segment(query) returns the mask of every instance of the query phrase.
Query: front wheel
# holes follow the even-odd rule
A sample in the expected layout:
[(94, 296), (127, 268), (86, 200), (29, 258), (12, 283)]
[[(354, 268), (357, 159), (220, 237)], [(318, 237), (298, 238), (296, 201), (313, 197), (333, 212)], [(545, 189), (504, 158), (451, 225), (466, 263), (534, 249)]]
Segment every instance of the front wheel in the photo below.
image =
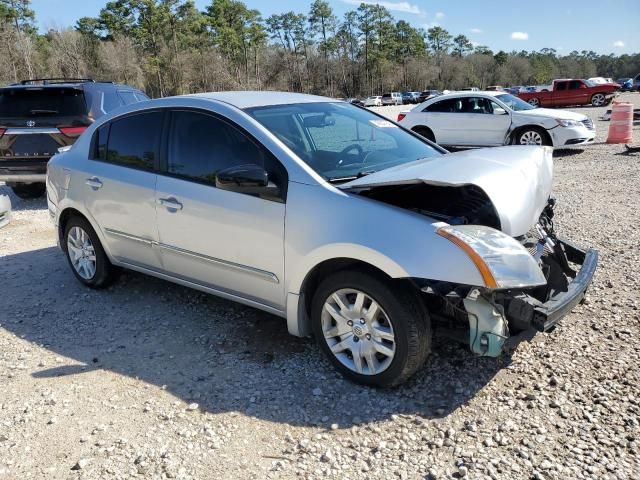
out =
[(548, 139), (547, 135), (542, 129), (530, 127), (531, 128), (525, 128), (515, 134), (514, 139), (514, 144), (519, 145), (551, 145)]
[(592, 106), (597, 107), (603, 106), (606, 102), (606, 97), (604, 94), (598, 93), (592, 96), (591, 102)]
[(77, 279), (86, 286), (93, 288), (102, 288), (107, 286), (116, 278), (117, 270), (110, 262), (94, 230), (86, 219), (79, 217), (73, 217), (66, 223), (63, 240), (63, 247), (72, 270)]
[(366, 271), (354, 270), (334, 273), (321, 282), (312, 300), (312, 320), (314, 334), (320, 347), (332, 363), (345, 377), (362, 384), (384, 387), (398, 385), (415, 373), (423, 364), (430, 350), (431, 340), (431, 329), (428, 314), (416, 295), (382, 277)]
[(22, 199), (33, 199), (42, 197), (46, 191), (46, 187), (44, 183), (35, 183), (25, 184), (19, 183), (15, 184), (11, 187), (16, 196)]

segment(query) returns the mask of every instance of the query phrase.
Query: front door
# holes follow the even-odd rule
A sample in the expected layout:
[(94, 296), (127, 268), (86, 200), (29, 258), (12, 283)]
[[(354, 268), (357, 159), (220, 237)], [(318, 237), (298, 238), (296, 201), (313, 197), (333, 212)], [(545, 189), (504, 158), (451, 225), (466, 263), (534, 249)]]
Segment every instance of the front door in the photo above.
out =
[(72, 181), (81, 183), (86, 209), (92, 214), (103, 234), (109, 251), (115, 259), (139, 266), (156, 269), (160, 267), (160, 258), (153, 244), (157, 239), (155, 189), (156, 184), (160, 133), (162, 128), (163, 112), (153, 111), (134, 114), (107, 123), (98, 130), (94, 150), (86, 164), (86, 168), (76, 173)]
[[(280, 309), (284, 309), (284, 223), (285, 219), (286, 171), (276, 160), (243, 132), (225, 120), (204, 112), (189, 110), (176, 110), (171, 113), (166, 163), (163, 174), (158, 176), (156, 195), (159, 243), (164, 269), (174, 276)], [(228, 167), (247, 164), (257, 164), (266, 168), (271, 179), (282, 184), (282, 198), (268, 198), (218, 189), (215, 185), (217, 172)]]

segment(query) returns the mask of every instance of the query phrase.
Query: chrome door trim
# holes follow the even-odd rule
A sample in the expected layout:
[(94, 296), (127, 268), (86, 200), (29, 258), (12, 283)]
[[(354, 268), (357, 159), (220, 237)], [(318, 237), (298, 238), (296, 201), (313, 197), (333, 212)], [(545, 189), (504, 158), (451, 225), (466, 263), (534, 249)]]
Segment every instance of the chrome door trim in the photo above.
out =
[(158, 247), (176, 253), (208, 262), (224, 267), (251, 274), (273, 283), (279, 284), (279, 279), (274, 273), (248, 266), (197, 253), (195, 252), (159, 242), (112, 229), (104, 228), (106, 234), (117, 237), (123, 238), (141, 243), (151, 247)]
[(5, 135), (22, 134), (60, 134), (61, 132), (56, 128), (9, 128), (5, 131)]
[(252, 307), (259, 309), (278, 316), (286, 318), (286, 312), (276, 307), (248, 298), (240, 296), (236, 294), (214, 288), (210, 286), (199, 283), (179, 277), (174, 276), (168, 273), (163, 272), (120, 260), (116, 260), (114, 263), (119, 266), (123, 267), (143, 273), (168, 281), (227, 299)]
[(279, 280), (275, 274), (267, 271), (244, 265), (201, 254), (162, 243), (157, 243), (156, 245), (169, 251), (212, 263), (218, 265), (258, 276), (270, 282), (278, 284)]
[(112, 236), (123, 238), (141, 243), (151, 247), (154, 243), (158, 243), (151, 240), (145, 238), (129, 234), (119, 231), (107, 228), (104, 229), (104, 232)]

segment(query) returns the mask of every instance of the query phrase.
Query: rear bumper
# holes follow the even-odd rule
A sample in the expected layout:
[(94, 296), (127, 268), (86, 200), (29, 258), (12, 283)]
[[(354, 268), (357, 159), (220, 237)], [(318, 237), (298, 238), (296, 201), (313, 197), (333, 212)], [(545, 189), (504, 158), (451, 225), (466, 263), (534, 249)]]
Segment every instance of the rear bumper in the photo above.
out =
[(4, 159), (0, 159), (0, 180), (9, 183), (41, 183), (45, 182), (47, 165), (49, 158), (40, 159), (26, 158), (18, 158)]
[(574, 279), (568, 286), (568, 290), (553, 297), (546, 302), (534, 308), (532, 323), (533, 328), (542, 332), (547, 331), (554, 327), (558, 321), (569, 313), (584, 297), (587, 289), (591, 283), (597, 267), (599, 254), (597, 250), (591, 249), (584, 251), (567, 242), (560, 242), (563, 246), (568, 258), (571, 262), (581, 264), (581, 268)]

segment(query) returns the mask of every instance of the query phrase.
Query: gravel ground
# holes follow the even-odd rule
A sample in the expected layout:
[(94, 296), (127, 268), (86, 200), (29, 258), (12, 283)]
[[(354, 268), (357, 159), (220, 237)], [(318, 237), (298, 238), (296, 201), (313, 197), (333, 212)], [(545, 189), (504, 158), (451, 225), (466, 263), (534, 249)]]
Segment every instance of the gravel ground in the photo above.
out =
[[(366, 478), (621, 479), (640, 478), (640, 310), (640, 228), (640, 155), (622, 156), (623, 146), (599, 143), (581, 151), (556, 153), (557, 230), (565, 237), (601, 249), (601, 264), (585, 303), (564, 319), (555, 331), (521, 344), (512, 355), (494, 359), (473, 357), (465, 347), (438, 341), (424, 369), (400, 389), (380, 391), (355, 385), (339, 378), (311, 341), (288, 336), (283, 320), (261, 312), (135, 273), (126, 273), (108, 291), (85, 290), (73, 277), (60, 251), (43, 201), (14, 201), (13, 223), (0, 231), (0, 479), (243, 478)], [(605, 140), (609, 123), (597, 121), (598, 143)], [(596, 120), (605, 108), (579, 108)], [(379, 109), (393, 118), (401, 108), (387, 107)], [(640, 107), (640, 95), (627, 93), (626, 97)]]

